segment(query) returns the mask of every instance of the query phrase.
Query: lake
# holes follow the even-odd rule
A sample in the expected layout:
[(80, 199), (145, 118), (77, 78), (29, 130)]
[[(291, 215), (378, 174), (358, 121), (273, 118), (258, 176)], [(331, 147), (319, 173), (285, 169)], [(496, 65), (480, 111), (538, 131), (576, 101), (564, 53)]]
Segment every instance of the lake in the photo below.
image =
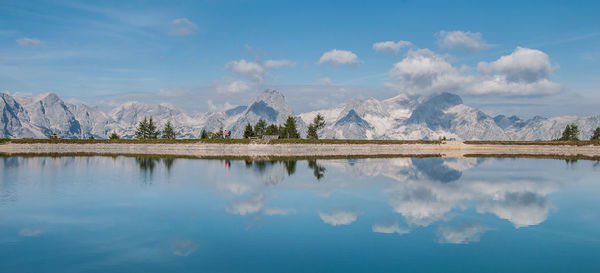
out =
[(540, 159), (462, 158), (393, 158), (259, 161), (137, 157), (0, 157), (0, 272), (600, 272), (600, 164), (596, 161)]

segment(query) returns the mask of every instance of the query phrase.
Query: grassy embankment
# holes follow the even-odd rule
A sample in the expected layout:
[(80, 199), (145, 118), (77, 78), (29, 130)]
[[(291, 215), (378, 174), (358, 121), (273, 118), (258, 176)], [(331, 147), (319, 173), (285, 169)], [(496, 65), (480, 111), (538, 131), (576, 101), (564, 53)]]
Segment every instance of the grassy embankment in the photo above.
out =
[(128, 144), (192, 144), (199, 143), (222, 144), (248, 144), (258, 142), (268, 144), (440, 144), (440, 141), (410, 140), (353, 140), (331, 139), (322, 139), (318, 140), (308, 139), (284, 139), (268, 140), (234, 139), (148, 139), (144, 140), (138, 139), (121, 139), (117, 140), (95, 139), (88, 139), (84, 140), (78, 139), (0, 139), (0, 143), (33, 144), (43, 143), (54, 144), (60, 143), (65, 144), (113, 144), (117, 143)]

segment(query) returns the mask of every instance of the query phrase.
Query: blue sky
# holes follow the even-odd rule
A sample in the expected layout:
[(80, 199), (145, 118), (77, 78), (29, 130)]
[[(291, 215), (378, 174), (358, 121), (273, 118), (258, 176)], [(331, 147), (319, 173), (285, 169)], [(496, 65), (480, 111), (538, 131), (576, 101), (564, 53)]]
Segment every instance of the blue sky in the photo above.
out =
[(51, 1), (0, 1), (0, 90), (29, 93), (55, 92), (62, 97), (108, 106), (130, 100), (155, 103), (164, 101), (192, 112), (219, 109), (242, 104), (265, 88), (275, 88), (283, 92), (294, 109), (299, 112), (335, 106), (351, 98), (387, 98), (403, 92), (421, 94), (449, 91), (460, 94), (467, 103), (481, 108), (491, 114), (504, 113), (524, 116), (543, 115), (597, 115), (600, 101), (600, 22), (597, 18), (600, 2), (592, 1), (408, 1)]

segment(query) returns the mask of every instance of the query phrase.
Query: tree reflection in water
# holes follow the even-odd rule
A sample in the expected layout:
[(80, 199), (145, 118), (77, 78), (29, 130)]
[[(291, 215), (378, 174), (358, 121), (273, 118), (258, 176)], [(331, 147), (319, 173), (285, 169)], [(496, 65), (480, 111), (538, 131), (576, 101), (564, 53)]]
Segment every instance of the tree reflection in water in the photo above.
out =
[(144, 176), (145, 183), (152, 183), (152, 177), (154, 170), (156, 166), (159, 162), (163, 163), (168, 173), (170, 173), (175, 161), (175, 158), (171, 158), (143, 157), (136, 157), (135, 160)]
[(319, 182), (320, 180), (320, 179), (324, 177), (324, 173), (325, 173), (326, 169), (325, 167), (319, 164), (318, 164), (316, 160), (308, 160), (308, 167), (313, 170), (313, 173), (315, 177)]

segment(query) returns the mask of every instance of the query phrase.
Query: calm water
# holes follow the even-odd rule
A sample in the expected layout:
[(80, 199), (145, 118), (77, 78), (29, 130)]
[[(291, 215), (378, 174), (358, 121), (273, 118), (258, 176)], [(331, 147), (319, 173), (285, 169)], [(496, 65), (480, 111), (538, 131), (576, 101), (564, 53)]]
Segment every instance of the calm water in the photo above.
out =
[(600, 167), (597, 162), (532, 159), (470, 159), (414, 158), (258, 162), (184, 159), (163, 159), (120, 157), (0, 157), (0, 272), (600, 272)]

